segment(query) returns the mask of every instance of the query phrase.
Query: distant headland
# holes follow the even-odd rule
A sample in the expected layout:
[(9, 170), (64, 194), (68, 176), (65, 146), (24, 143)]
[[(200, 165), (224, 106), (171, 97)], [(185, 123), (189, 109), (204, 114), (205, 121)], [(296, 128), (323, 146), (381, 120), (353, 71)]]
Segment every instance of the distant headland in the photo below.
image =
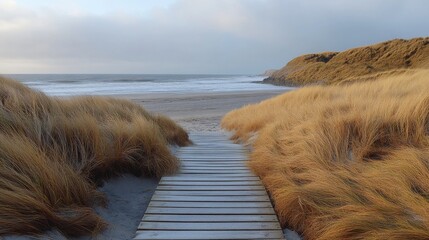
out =
[(297, 85), (320, 84), (337, 84), (359, 80), (366, 80), (392, 75), (412, 69), (425, 68), (429, 68), (429, 37), (424, 37), (406, 40), (402, 39), (396, 39), (368, 46), (354, 48), (340, 52), (327, 52), (302, 55), (292, 60), (284, 67), (276, 71), (271, 72), (268, 78), (264, 79), (264, 82), (279, 85)]

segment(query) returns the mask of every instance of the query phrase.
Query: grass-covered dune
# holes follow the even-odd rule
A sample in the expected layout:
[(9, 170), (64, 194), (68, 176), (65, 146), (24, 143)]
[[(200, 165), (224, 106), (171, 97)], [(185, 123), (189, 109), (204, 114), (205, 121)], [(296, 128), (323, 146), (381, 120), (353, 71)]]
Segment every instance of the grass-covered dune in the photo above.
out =
[(247, 106), (229, 113), (223, 118), (222, 127), (235, 132), (234, 139), (252, 142), (253, 150), (249, 165), (261, 178), (272, 198), (277, 213), (283, 227), (289, 227), (301, 233), (305, 239), (429, 239), (429, 71), (422, 71), (409, 72), (384, 79), (341, 86), (317, 86), (305, 87), (256, 104)]
[(423, 37), (406, 40), (402, 39), (396, 39), (368, 46), (354, 48), (339, 52), (327, 52), (302, 55), (290, 61), (287, 65), (280, 69), (271, 73), (270, 76), (263, 82), (281, 85), (337, 84), (359, 81), (357, 80), (370, 80), (402, 72), (407, 69), (429, 68), (429, 37)]
[(102, 97), (79, 97), (67, 99), (52, 98), (10, 79), (0, 78), (0, 235), (13, 234), (38, 234), (55, 227), (64, 234), (74, 236), (97, 233), (106, 227), (106, 223), (95, 212), (92, 207), (96, 205), (105, 205), (106, 199), (95, 187), (113, 176), (129, 173), (139, 176), (150, 176), (157, 177), (175, 172), (180, 164), (178, 160), (170, 151), (169, 144), (183, 146), (190, 143), (187, 133), (167, 117), (151, 115), (139, 106), (128, 101)]

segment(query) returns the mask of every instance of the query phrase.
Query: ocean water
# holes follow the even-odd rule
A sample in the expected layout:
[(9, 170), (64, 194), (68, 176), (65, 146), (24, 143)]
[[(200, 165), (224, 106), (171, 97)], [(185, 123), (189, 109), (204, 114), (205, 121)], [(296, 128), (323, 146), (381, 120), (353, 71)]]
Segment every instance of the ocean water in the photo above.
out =
[(256, 83), (263, 80), (264, 76), (234, 75), (175, 75), (171, 74), (167, 75), (159, 74), (62, 74), (14, 74), (6, 76), (20, 81), (25, 84), (31, 87), (42, 91), (49, 95), (56, 96), (91, 95), (110, 95), (131, 94), (154, 93), (174, 93), (179, 94), (209, 92), (248, 91), (274, 90), (287, 89), (287, 87), (282, 87), (266, 84)]

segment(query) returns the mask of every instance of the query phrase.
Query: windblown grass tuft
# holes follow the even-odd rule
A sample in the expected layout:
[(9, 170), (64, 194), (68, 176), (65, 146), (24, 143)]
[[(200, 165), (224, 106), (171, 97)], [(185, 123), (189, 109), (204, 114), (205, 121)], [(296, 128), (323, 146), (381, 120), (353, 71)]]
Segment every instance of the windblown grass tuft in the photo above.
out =
[(283, 227), (289, 227), (302, 233), (305, 239), (429, 239), (429, 70), (404, 73), (384, 79), (339, 86), (318, 86), (306, 87), (227, 113), (222, 122), (223, 127), (234, 132), (234, 139), (247, 142), (255, 139), (249, 165), (261, 178), (272, 198), (277, 213)]
[(96, 214), (92, 207), (96, 205), (105, 206), (106, 200), (102, 193), (96, 190), (96, 186), (112, 177), (127, 173), (142, 176), (158, 177), (176, 172), (180, 164), (177, 158), (170, 152), (169, 144), (183, 146), (191, 143), (186, 132), (182, 128), (166, 117), (151, 115), (138, 105), (128, 101), (102, 97), (79, 97), (67, 99), (52, 98), (12, 80), (0, 77), (0, 235), (11, 234), (39, 234), (54, 227), (68, 236), (77, 236), (97, 233), (106, 227), (105, 221)]

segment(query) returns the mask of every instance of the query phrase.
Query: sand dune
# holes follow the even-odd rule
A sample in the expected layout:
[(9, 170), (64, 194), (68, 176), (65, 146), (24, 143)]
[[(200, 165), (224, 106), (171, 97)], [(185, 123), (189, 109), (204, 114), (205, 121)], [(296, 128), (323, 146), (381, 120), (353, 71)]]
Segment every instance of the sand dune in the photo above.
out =
[(330, 84), (335, 84), (378, 78), (386, 76), (390, 76), (402, 72), (406, 69), (412, 69), (429, 68), (429, 37), (406, 40), (397, 39), (368, 46), (355, 48), (340, 52), (327, 52), (300, 56), (292, 60), (285, 66), (281, 69), (272, 73), (264, 82), (282, 85)]

